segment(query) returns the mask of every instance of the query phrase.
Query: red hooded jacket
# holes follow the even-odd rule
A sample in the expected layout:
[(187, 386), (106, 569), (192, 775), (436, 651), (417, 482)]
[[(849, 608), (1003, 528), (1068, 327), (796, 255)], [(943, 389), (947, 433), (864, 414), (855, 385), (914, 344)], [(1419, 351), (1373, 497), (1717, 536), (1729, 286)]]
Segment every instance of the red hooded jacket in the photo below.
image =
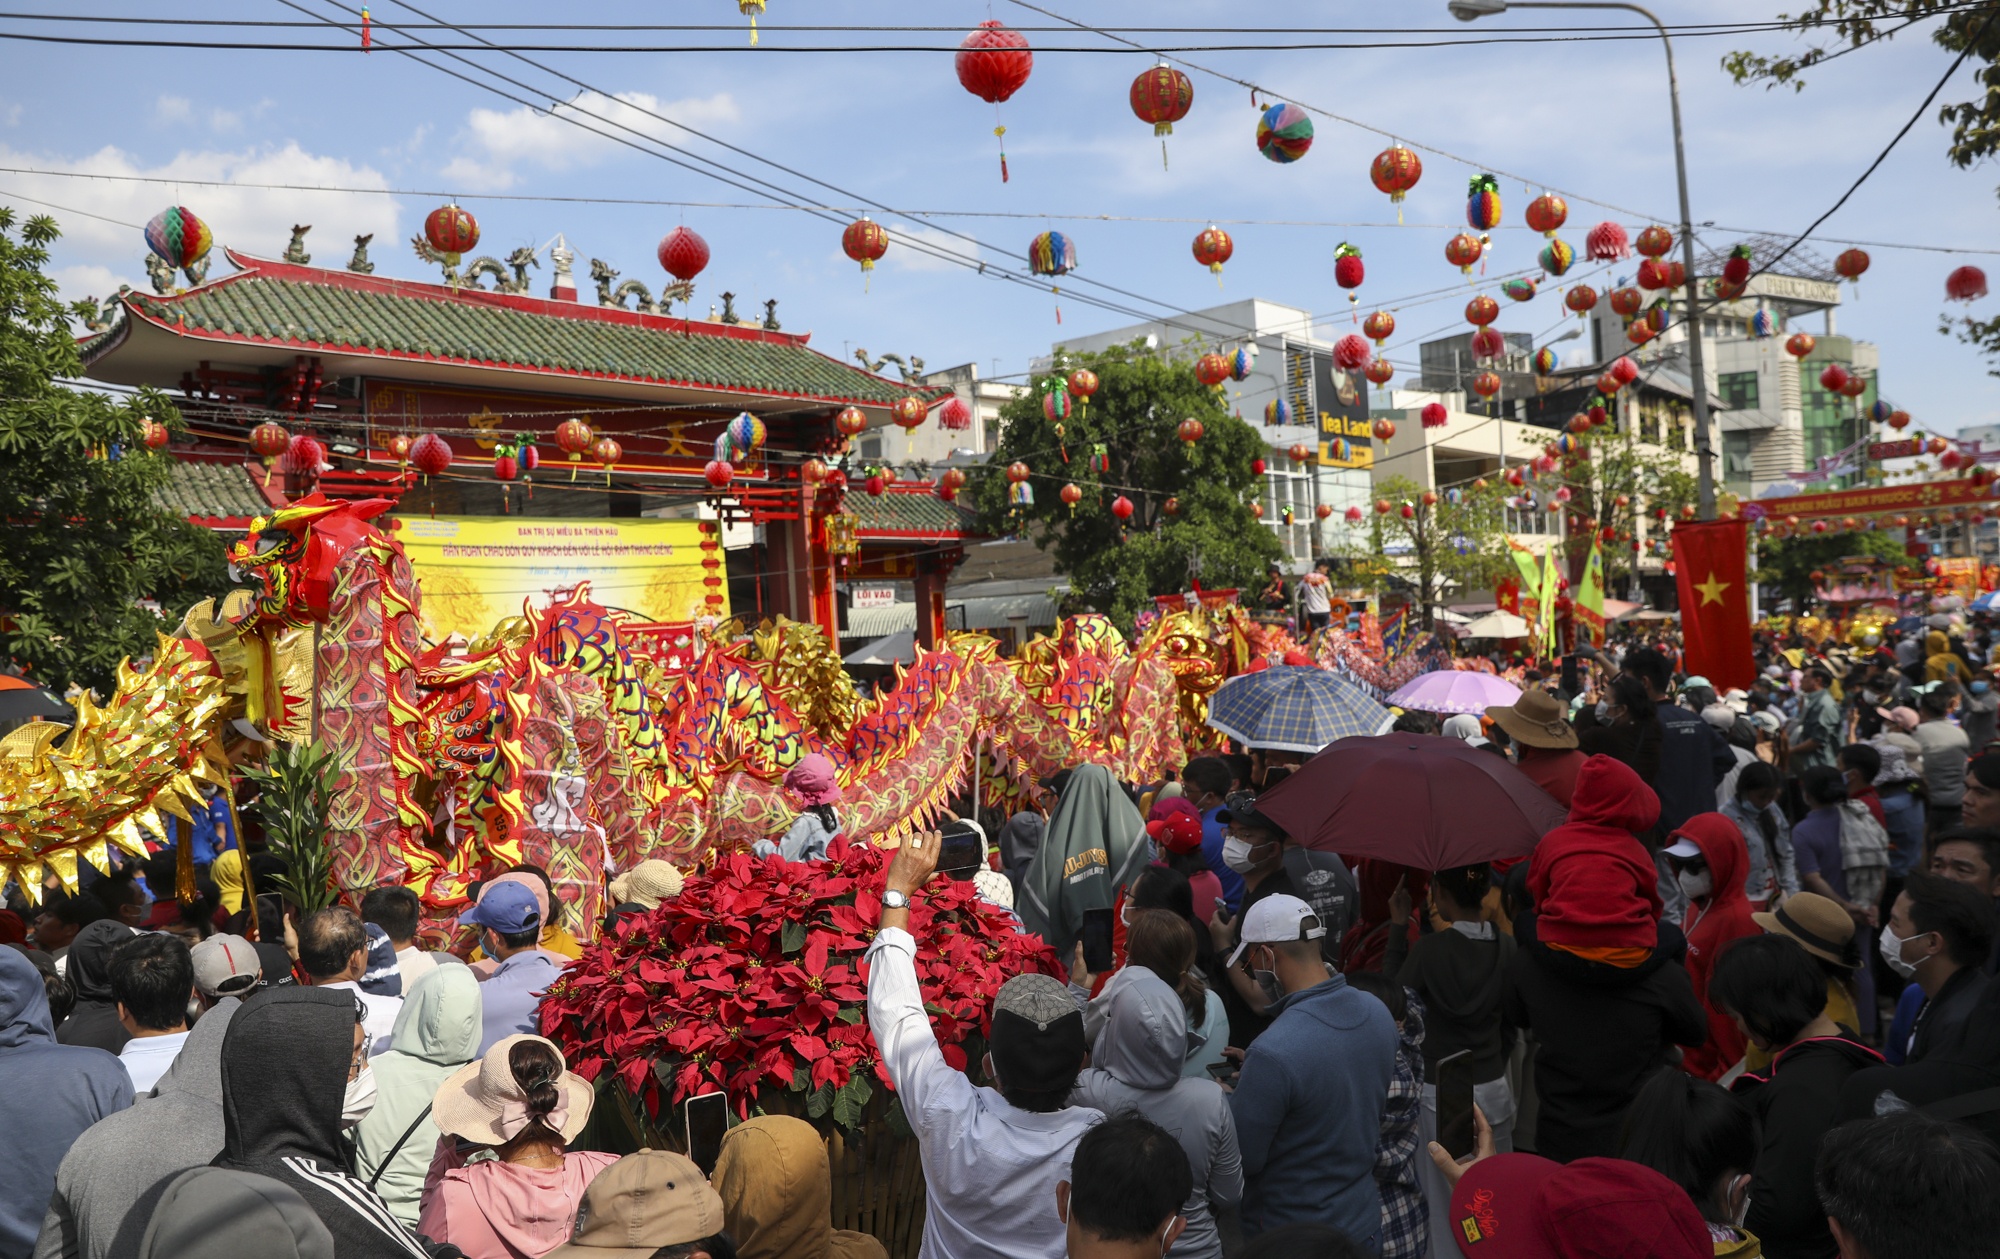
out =
[(1579, 770), (1567, 822), (1544, 835), (1530, 858), (1528, 889), (1536, 904), (1536, 937), (1542, 943), (1570, 948), (1656, 948), (1658, 941), (1657, 923), (1662, 909), (1654, 860), (1634, 835), (1655, 825), (1660, 807), (1657, 795), (1633, 770), (1610, 756), (1594, 755)]
[(1691, 1073), (1715, 1081), (1743, 1056), (1745, 1041), (1731, 1017), (1708, 1002), (1707, 986), (1721, 952), (1735, 939), (1761, 934), (1745, 890), (1748, 862), (1747, 850), (1740, 828), (1726, 815), (1710, 812), (1691, 817), (1675, 833), (1675, 838), (1685, 836), (1700, 848), (1711, 875), (1713, 889), (1708, 898), (1691, 904), (1684, 925), (1688, 944), (1686, 963), (1694, 991), (1706, 1010), (1710, 1035), (1705, 1045), (1687, 1050), (1684, 1068)]

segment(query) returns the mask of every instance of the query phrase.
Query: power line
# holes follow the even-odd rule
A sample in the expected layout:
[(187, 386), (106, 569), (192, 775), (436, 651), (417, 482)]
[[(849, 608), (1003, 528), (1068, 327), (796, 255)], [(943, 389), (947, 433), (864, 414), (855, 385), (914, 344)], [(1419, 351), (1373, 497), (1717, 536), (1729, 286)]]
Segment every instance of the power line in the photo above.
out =
[[(962, 210), (911, 207), (899, 213), (915, 218), (953, 218), (1186, 225), (1242, 226), (1348, 230), (1404, 228), (1411, 231), (1464, 231), (1463, 224), (1354, 220), (1271, 219), (1207, 215), (1157, 216), (1046, 211)], [(226, 188), (394, 197), (449, 198), (460, 194), (445, 188), (380, 188), (238, 180), (218, 180), (1, 166), (0, 173), (173, 186)], [(649, 198), (495, 192), (478, 194), (479, 201), (696, 209), (777, 211), (823, 210), (841, 214), (860, 214), (879, 207), (868, 205), (799, 205), (764, 202), (724, 202)], [(1816, 234), (1811, 238), (1826, 243), (1870, 248), (1971, 255), (2000, 255), (2000, 248), (1915, 243), (1831, 237)], [(1768, 228), (1715, 225), (1708, 230), (1745, 236), (1782, 234)], [(1535, 232), (1524, 223), (1502, 223), (1492, 232)]]

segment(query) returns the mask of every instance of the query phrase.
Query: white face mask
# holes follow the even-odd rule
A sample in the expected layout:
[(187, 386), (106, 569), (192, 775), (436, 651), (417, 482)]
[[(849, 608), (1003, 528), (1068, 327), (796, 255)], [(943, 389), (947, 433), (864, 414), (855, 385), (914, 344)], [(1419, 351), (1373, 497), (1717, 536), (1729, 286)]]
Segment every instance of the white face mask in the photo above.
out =
[(1919, 937), (1898, 938), (1888, 927), (1884, 925), (1878, 939), (1878, 951), (1885, 962), (1900, 976), (1907, 979), (1913, 976), (1919, 963), (1905, 961), (1902, 952), (1904, 945)]
[(1679, 885), (1684, 894), (1691, 900), (1703, 899), (1710, 895), (1713, 890), (1712, 873), (1706, 869), (1697, 873), (1683, 870), (1677, 876)]
[(371, 1111), (377, 1099), (376, 1083), (371, 1067), (364, 1067), (357, 1077), (347, 1082), (343, 1098), (342, 1127), (353, 1127), (363, 1120)]
[(1249, 841), (1230, 835), (1225, 840), (1223, 851), (1223, 859), (1226, 866), (1239, 874), (1246, 874), (1256, 868), (1261, 859), (1253, 858), (1251, 854), (1257, 850)]

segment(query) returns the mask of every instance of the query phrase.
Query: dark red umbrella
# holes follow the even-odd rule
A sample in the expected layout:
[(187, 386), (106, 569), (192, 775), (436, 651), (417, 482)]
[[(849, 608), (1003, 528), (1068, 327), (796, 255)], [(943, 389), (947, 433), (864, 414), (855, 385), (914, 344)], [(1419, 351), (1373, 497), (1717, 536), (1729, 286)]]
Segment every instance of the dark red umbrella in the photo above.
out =
[(1392, 734), (1343, 738), (1328, 745), (1275, 788), (1257, 799), (1256, 807), (1304, 845), (1353, 857), (1370, 857), (1431, 871), (1484, 862), (1527, 856), (1543, 834), (1566, 820), (1566, 810), (1508, 760), (1453, 737)]

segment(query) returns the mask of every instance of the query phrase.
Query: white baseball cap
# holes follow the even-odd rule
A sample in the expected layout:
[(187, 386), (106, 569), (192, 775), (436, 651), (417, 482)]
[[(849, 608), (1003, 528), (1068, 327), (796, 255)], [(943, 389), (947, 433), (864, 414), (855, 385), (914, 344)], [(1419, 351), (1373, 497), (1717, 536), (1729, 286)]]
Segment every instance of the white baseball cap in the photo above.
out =
[(1304, 901), (1291, 895), (1275, 894), (1256, 902), (1246, 913), (1239, 944), (1226, 963), (1233, 968), (1249, 945), (1287, 943), (1325, 938), (1326, 930), (1320, 919)]

